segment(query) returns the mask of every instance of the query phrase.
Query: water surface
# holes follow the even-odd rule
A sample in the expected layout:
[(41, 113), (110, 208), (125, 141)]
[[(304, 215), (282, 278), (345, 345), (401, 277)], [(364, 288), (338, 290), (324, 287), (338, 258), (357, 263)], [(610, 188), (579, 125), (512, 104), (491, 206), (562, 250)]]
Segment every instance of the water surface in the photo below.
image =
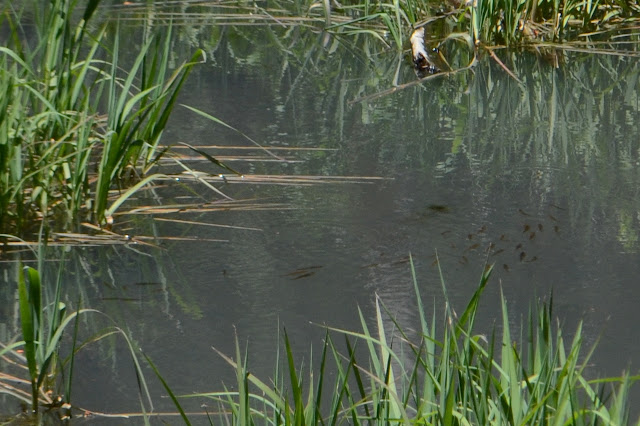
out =
[[(412, 254), (424, 301), (439, 313), (443, 307), (438, 261), (453, 305), (461, 310), (472, 295), (487, 262), (495, 269), (482, 302), (478, 331), (490, 332), (500, 317), (500, 290), (508, 300), (512, 321), (517, 324), (535, 299), (553, 296), (555, 312), (570, 334), (581, 318), (585, 323), (586, 347), (600, 340), (593, 361), (596, 375), (618, 375), (625, 367), (637, 372), (640, 346), (637, 336), (640, 264), (638, 254), (640, 130), (637, 59), (565, 53), (565, 64), (556, 69), (541, 57), (524, 53), (507, 62), (522, 81), (517, 83), (489, 58), (482, 58), (474, 71), (437, 79), (368, 101), (356, 99), (391, 87), (395, 74), (399, 83), (416, 80), (408, 61), (390, 54), (372, 58), (349, 49), (350, 39), (339, 40), (335, 50), (322, 47), (322, 35), (299, 36), (310, 47), (307, 54), (271, 49), (267, 42), (252, 47), (246, 31), (227, 28), (210, 52), (209, 62), (194, 71), (181, 101), (222, 119), (265, 146), (326, 149), (319, 151), (285, 153), (299, 162), (249, 161), (228, 163), (244, 173), (384, 177), (381, 181), (303, 186), (221, 184), (218, 188), (236, 199), (256, 197), (267, 202), (285, 203), (290, 208), (175, 215), (184, 220), (259, 229), (255, 231), (139, 220), (132, 229), (137, 233), (228, 240), (224, 242), (162, 242), (163, 250), (138, 248), (76, 249), (69, 262), (70, 297), (81, 287), (87, 303), (123, 323), (178, 393), (220, 390), (222, 381), (233, 383), (233, 372), (211, 349), (211, 345), (232, 355), (234, 332), (249, 348), (252, 371), (266, 379), (273, 370), (278, 332), (286, 328), (299, 360), (308, 362), (310, 346), (319, 347), (323, 324), (358, 330), (358, 307), (371, 319), (376, 293), (404, 325), (418, 325), (408, 258)], [(76, 404), (98, 411), (138, 411), (135, 381), (125, 348), (109, 349), (99, 345), (80, 356)], [(244, 137), (183, 109), (176, 110), (165, 143), (182, 141), (197, 145), (252, 146)], [(198, 186), (205, 200), (216, 199), (216, 194)], [(222, 172), (203, 162), (197, 166), (213, 173)], [(177, 187), (171, 193), (177, 201), (186, 192)]]

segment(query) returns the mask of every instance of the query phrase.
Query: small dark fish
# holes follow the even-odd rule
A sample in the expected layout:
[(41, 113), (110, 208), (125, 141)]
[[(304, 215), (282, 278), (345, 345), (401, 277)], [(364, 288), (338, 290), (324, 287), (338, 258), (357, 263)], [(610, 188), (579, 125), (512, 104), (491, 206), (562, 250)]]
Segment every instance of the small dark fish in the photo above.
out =
[(308, 277), (315, 274), (316, 272), (315, 270), (322, 268), (322, 266), (320, 265), (313, 265), (315, 266), (311, 266), (304, 268), (300, 268), (293, 271), (284, 275), (289, 277), (293, 280), (295, 280), (303, 278)]
[(529, 240), (533, 240), (535, 238), (536, 232), (534, 231), (532, 232), (531, 232), (529, 236)]
[(506, 272), (509, 272), (510, 270), (509, 266), (507, 264), (503, 264), (503, 267)]
[(522, 243), (519, 243), (515, 248), (515, 250), (518, 250), (522, 248)]
[(468, 260), (466, 256), (462, 256), (460, 261), (458, 262), (462, 264), (467, 264), (468, 262)]
[(158, 282), (136, 282), (138, 283), (134, 283), (134, 285), (141, 286), (162, 285)]
[(533, 262), (537, 260), (538, 259), (537, 256), (533, 256), (533, 257), (525, 261), (528, 262)]
[(285, 274), (285, 276), (293, 276), (303, 274), (311, 270), (323, 268), (319, 265), (313, 265), (315, 266), (311, 266), (297, 269), (289, 273)]
[(560, 226), (556, 225), (554, 227), (554, 231), (557, 233), (559, 233), (560, 228), (558, 227)]
[(548, 215), (551, 220), (557, 222), (557, 219), (552, 215), (550, 214)]
[(478, 234), (483, 233), (486, 231), (487, 227), (488, 226), (484, 225), (478, 230), (477, 231)]
[(566, 209), (554, 204), (550, 204), (550, 207), (553, 207), (559, 210), (566, 210)]
[(497, 250), (493, 253), (491, 254), (494, 256), (499, 254), (503, 252), (505, 250), (503, 249), (499, 249)]
[(491, 242), (488, 246), (486, 250), (485, 249), (485, 253), (488, 253), (492, 251), (495, 247), (495, 243)]
[(292, 277), (292, 280), (296, 280), (304, 278), (309, 277), (315, 274), (315, 271), (311, 271), (303, 274)]
[(444, 236), (448, 235), (448, 234), (452, 232), (449, 230), (441, 232), (441, 235)]
[(410, 257), (405, 257), (403, 258), (392, 262), (391, 265), (395, 265), (408, 263), (410, 259), (408, 258)]
[(439, 262), (437, 257), (431, 264), (432, 267), (438, 265)]
[(473, 238), (473, 234), (468, 234), (467, 238), (470, 240), (474, 239)]
[(524, 251), (520, 253), (519, 257), (521, 262), (524, 261), (525, 257), (526, 257), (526, 253)]
[(525, 233), (529, 231), (530, 229), (530, 225), (526, 224), (525, 223), (523, 233)]
[(456, 245), (454, 243), (450, 243), (450, 247), (454, 249), (456, 248)]
[(469, 251), (477, 249), (479, 247), (479, 243), (476, 243), (472, 245), (465, 250), (465, 251)]
[(526, 213), (524, 210), (520, 209), (518, 209), (518, 212), (523, 215), (526, 216), (530, 216), (530, 214)]
[(450, 211), (449, 207), (445, 205), (436, 204), (432, 204), (428, 206), (428, 210), (429, 209), (433, 211), (445, 213)]
[(500, 237), (501, 242), (502, 241), (505, 241), (506, 239), (506, 237), (503, 233)]
[(539, 223), (538, 225), (538, 229), (541, 233), (543, 230), (543, 224)]

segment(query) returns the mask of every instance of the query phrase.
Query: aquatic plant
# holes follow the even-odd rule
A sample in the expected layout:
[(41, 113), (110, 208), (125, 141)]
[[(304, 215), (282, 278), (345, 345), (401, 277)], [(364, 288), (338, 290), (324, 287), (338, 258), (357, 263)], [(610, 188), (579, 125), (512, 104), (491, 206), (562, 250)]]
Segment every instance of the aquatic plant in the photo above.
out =
[[(149, 189), (157, 189), (159, 181), (172, 182), (193, 195), (193, 184), (201, 184), (225, 202), (231, 198), (215, 188), (221, 184), (240, 183), (308, 184), (332, 179), (321, 176), (241, 175), (215, 158), (209, 149), (183, 143), (177, 146), (160, 145), (160, 141), (184, 83), (193, 67), (205, 59), (204, 51), (194, 48), (195, 54), (187, 55), (177, 52), (174, 28), (181, 28), (169, 19), (143, 22), (141, 31), (127, 26), (125, 16), (96, 23), (99, 0), (83, 3), (66, 0), (53, 0), (43, 8), (8, 8), (2, 23), (9, 33), (6, 45), (0, 49), (0, 83), (7, 94), (0, 103), (0, 229), (18, 238), (7, 237), (2, 240), (14, 244), (37, 245), (33, 238), (40, 223), (45, 223), (50, 237), (63, 233), (69, 243), (82, 240), (79, 224), (92, 233), (107, 231), (101, 243), (129, 241), (125, 237), (110, 233), (114, 215), (133, 195)], [(186, 147), (224, 171), (229, 171), (235, 176), (221, 178), (216, 174), (194, 171), (191, 167), (193, 160), (182, 155)], [(240, 134), (272, 160), (287, 161), (284, 157), (267, 148), (207, 113), (191, 108), (193, 112)], [(125, 29), (127, 38), (142, 40), (132, 56), (123, 51), (121, 44)], [(173, 174), (158, 173), (156, 166), (169, 162), (181, 171)], [(155, 205), (138, 208), (137, 213), (160, 207)], [(247, 208), (261, 208), (252, 200), (246, 203)], [(201, 205), (204, 197), (199, 192), (197, 205)], [(251, 160), (257, 163), (261, 158), (254, 156)], [(84, 13), (77, 13), (84, 4)], [(169, 212), (174, 206), (163, 209)]]
[[(581, 36), (600, 36), (631, 28), (637, 23), (640, 8), (632, 2), (622, 2), (614, 0), (588, 1), (573, 1), (519, 0), (515, 2), (508, 0), (489, 0), (428, 2), (423, 0), (396, 0), (390, 3), (380, 2), (373, 5), (366, 1), (332, 10), (334, 16), (345, 12), (357, 14), (350, 20), (331, 18), (335, 22), (327, 29), (347, 28), (349, 34), (369, 32), (384, 40), (390, 40), (392, 45), (401, 50), (408, 40), (413, 29), (425, 26), (443, 28), (437, 21), (444, 21), (449, 30), (443, 33), (442, 29), (433, 31), (435, 39), (446, 36), (452, 27), (470, 34), (477, 44), (518, 46), (536, 44), (543, 41), (559, 42), (573, 40)], [(383, 32), (376, 25), (384, 27)]]
[[(2, 99), (0, 118), (0, 226), (5, 232), (23, 235), (41, 220), (69, 224), (91, 214), (95, 223), (103, 223), (110, 191), (116, 187), (125, 188), (137, 183), (138, 188), (158, 177), (146, 175), (151, 167), (164, 153), (157, 150), (159, 141), (180, 90), (193, 65), (200, 62), (204, 54), (199, 50), (187, 61), (170, 71), (169, 60), (172, 35), (170, 29), (161, 36), (152, 31), (148, 31), (137, 56), (127, 73), (121, 68), (119, 26), (102, 25), (94, 32), (88, 25), (101, 0), (92, 0), (86, 3), (81, 18), (76, 15), (77, 1), (53, 0), (32, 11), (33, 26), (24, 22), (25, 9), (9, 8), (4, 15), (2, 24), (8, 31), (6, 43), (0, 50), (0, 85), (6, 95)], [(92, 171), (97, 163), (97, 175)]]
[[(81, 316), (95, 315), (105, 317), (102, 313), (94, 309), (80, 308), (72, 311), (61, 299), (63, 285), (62, 276), (64, 261), (60, 266), (54, 285), (47, 285), (39, 271), (43, 270), (42, 255), (45, 246), (41, 246), (38, 269), (17, 264), (17, 284), (21, 339), (15, 338), (9, 343), (3, 342), (0, 346), (0, 357), (4, 360), (2, 373), (0, 377), (0, 393), (8, 394), (28, 404), (30, 408), (29, 413), (39, 418), (41, 407), (57, 411), (61, 417), (67, 418), (71, 416), (72, 383), (75, 354), (86, 346), (111, 336), (121, 336), (125, 341), (132, 359), (138, 380), (142, 412), (153, 408), (148, 387), (132, 341), (125, 331), (114, 325), (104, 328), (84, 341), (78, 341), (79, 321)], [(71, 334), (70, 341), (68, 336), (65, 340), (65, 334)], [(26, 369), (27, 379), (22, 376)], [(147, 407), (142, 399), (146, 399)]]
[[(448, 301), (445, 282), (440, 274), (445, 298), (443, 327), (436, 327), (436, 313), (428, 314), (424, 307), (411, 261), (419, 325), (417, 332), (399, 323), (377, 297), (375, 323), (372, 330), (360, 310), (361, 332), (328, 327), (318, 366), (311, 359), (307, 368), (297, 367), (286, 331), (284, 337), (283, 373), (278, 362), (271, 381), (265, 381), (250, 373), (248, 362), (249, 351), (243, 354), (237, 338), (233, 358), (215, 350), (236, 371), (235, 391), (226, 388), (220, 391), (176, 396), (166, 382), (162, 381), (186, 423), (191, 423), (181, 406), (180, 400), (197, 398), (216, 402), (218, 409), (215, 414), (207, 412), (208, 417), (229, 424), (390, 424), (517, 424), (628, 424), (628, 389), (640, 376), (631, 377), (626, 373), (620, 378), (589, 379), (588, 363), (594, 347), (584, 353), (582, 328), (579, 324), (570, 341), (566, 340), (565, 332), (559, 324), (554, 327), (552, 300), (536, 303), (521, 330), (513, 331), (503, 294), (500, 331), (485, 335), (476, 331), (475, 322), (481, 297), (488, 283), (492, 268), (485, 268), (479, 285), (462, 314), (458, 315)], [(334, 335), (344, 339), (346, 352), (339, 350)], [(606, 385), (617, 382), (618, 387), (607, 392)], [(520, 335), (520, 341), (514, 341), (514, 335)]]
[(597, 1), (564, 1), (522, 0), (515, 2), (503, 0), (479, 0), (467, 3), (467, 11), (470, 15), (471, 33), (477, 43), (513, 45), (543, 41), (567, 41), (588, 33), (623, 29), (634, 20), (633, 15), (639, 12), (637, 5), (631, 3), (611, 0)]
[[(291, 28), (303, 28), (333, 34), (346, 40), (365, 36), (373, 39), (382, 47), (402, 52), (408, 47), (410, 36), (415, 29), (426, 28), (431, 43), (436, 44), (453, 32), (467, 32), (475, 41), (489, 46), (534, 44), (544, 41), (563, 41), (588, 32), (623, 28), (633, 22), (634, 5), (621, 5), (614, 0), (599, 2), (552, 2), (540, 0), (522, 0), (515, 3), (501, 0), (457, 1), (394, 0), (385, 2), (357, 1), (298, 0), (291, 2), (274, 1), (263, 4), (223, 4), (211, 1), (175, 4), (155, 2), (113, 8), (112, 12), (126, 22), (160, 22), (169, 15), (174, 25), (179, 28), (181, 39), (199, 47), (205, 45), (208, 52), (215, 51), (229, 29), (250, 26), (252, 30), (266, 28), (277, 34), (275, 42), (281, 50), (289, 50), (285, 40), (297, 32)], [(250, 48), (260, 37), (251, 36), (245, 39), (236, 39), (238, 49)], [(326, 33), (322, 38), (322, 44), (329, 43)], [(557, 20), (557, 13), (562, 13), (562, 19)]]

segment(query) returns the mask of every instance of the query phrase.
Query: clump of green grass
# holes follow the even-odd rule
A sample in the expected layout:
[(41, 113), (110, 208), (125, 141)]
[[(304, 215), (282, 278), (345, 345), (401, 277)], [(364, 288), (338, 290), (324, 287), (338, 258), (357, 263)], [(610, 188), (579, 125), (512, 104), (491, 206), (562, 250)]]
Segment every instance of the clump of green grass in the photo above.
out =
[[(536, 304), (523, 327), (515, 332), (508, 319), (507, 303), (502, 295), (501, 329), (487, 336), (478, 332), (475, 325), (479, 302), (491, 274), (490, 266), (483, 274), (479, 285), (462, 314), (457, 316), (445, 295), (445, 316), (442, 326), (437, 326), (435, 314), (428, 314), (422, 302), (412, 263), (413, 281), (420, 326), (417, 334), (398, 323), (380, 300), (376, 298), (376, 315), (373, 330), (360, 311), (362, 331), (356, 332), (328, 327), (319, 365), (308, 367), (307, 372), (297, 367), (286, 332), (284, 338), (284, 374), (277, 367), (272, 381), (265, 381), (250, 373), (247, 352), (243, 354), (237, 340), (235, 357), (230, 357), (216, 351), (236, 372), (235, 389), (189, 395), (181, 398), (203, 398), (214, 401), (218, 407), (213, 423), (240, 424), (441, 424), (445, 425), (566, 424), (627, 424), (629, 412), (628, 392), (631, 385), (640, 376), (593, 380), (588, 378), (587, 366), (593, 349), (583, 352), (583, 332), (580, 324), (570, 340), (566, 340), (564, 330), (553, 322), (552, 301)], [(180, 407), (179, 399), (163, 381), (187, 424), (189, 420)], [(344, 340), (346, 351), (338, 349), (334, 336)], [(606, 388), (616, 382), (617, 388)]]
[[(544, 42), (562, 42), (599, 35), (599, 39), (618, 30), (632, 29), (637, 25), (640, 8), (633, 2), (625, 2), (614, 0), (596, 0), (592, 1), (572, 0), (565, 1), (531, 0), (477, 0), (469, 1), (459, 0), (432, 2), (421, 0), (393, 0), (395, 1), (373, 3), (368, 1), (350, 2), (340, 7), (329, 7), (329, 2), (325, 2), (326, 29), (337, 33), (354, 35), (369, 34), (400, 51), (406, 49), (412, 30), (427, 25), (429, 37), (438, 41), (455, 31), (468, 33), (477, 45), (494, 46), (498, 45), (515, 46), (535, 45)], [(319, 3), (315, 2), (310, 10)]]
[(105, 315), (95, 309), (83, 308), (72, 310), (61, 300), (62, 284), (63, 261), (53, 282), (44, 279), (40, 272), (43, 268), (44, 245), (41, 243), (38, 255), (38, 269), (16, 263), (18, 302), (20, 321), (20, 335), (8, 342), (0, 342), (0, 357), (3, 362), (3, 370), (0, 376), (0, 393), (9, 395), (29, 406), (25, 411), (33, 420), (41, 421), (41, 415), (45, 412), (56, 412), (60, 418), (70, 418), (75, 407), (72, 404), (72, 384), (75, 356), (77, 352), (86, 346), (111, 336), (121, 336), (125, 341), (131, 355), (138, 381), (142, 416), (153, 407), (148, 387), (133, 342), (124, 330), (115, 325), (107, 326), (84, 341), (77, 339), (81, 317)]
[(532, 0), (522, 0), (515, 2), (503, 0), (477, 0), (467, 3), (464, 17), (469, 17), (470, 31), (476, 43), (516, 45), (538, 41), (566, 41), (582, 34), (616, 28), (623, 29), (639, 11), (638, 7), (631, 2), (623, 2), (612, 0), (581, 1), (577, 0), (560, 1)]
[(204, 53), (197, 51), (190, 60), (170, 71), (171, 29), (158, 34), (147, 32), (137, 55), (126, 71), (121, 68), (119, 29), (107, 23), (92, 31), (89, 24), (101, 0), (80, 2), (84, 7), (80, 14), (77, 0), (51, 0), (34, 9), (29, 19), (23, 19), (23, 10), (8, 8), (0, 23), (9, 34), (0, 50), (0, 88), (4, 94), (0, 102), (0, 227), (4, 232), (20, 235), (28, 233), (42, 221), (55, 223), (64, 229), (75, 221), (85, 218), (97, 223), (104, 223), (110, 190), (153, 181), (155, 175), (147, 176), (150, 168), (164, 153), (158, 150), (159, 141), (180, 90), (192, 67), (202, 59)]

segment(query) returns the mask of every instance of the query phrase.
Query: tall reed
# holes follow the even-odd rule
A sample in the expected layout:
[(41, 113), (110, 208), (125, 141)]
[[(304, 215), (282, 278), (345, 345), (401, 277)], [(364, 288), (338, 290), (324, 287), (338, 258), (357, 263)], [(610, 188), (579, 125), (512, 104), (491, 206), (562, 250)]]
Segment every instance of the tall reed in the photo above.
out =
[[(101, 1), (53, 0), (44, 3), (42, 8), (34, 7), (33, 15), (25, 19), (26, 6), (20, 10), (16, 4), (5, 14), (2, 24), (8, 31), (6, 43), (0, 49), (0, 87), (6, 95), (0, 101), (0, 225), (3, 231), (18, 234), (26, 233), (40, 220), (67, 228), (75, 220), (91, 217), (98, 224), (104, 221), (110, 189), (124, 187), (143, 179), (158, 156), (157, 146), (179, 92), (192, 67), (203, 58), (203, 52), (197, 51), (190, 60), (170, 71), (169, 65), (172, 37), (171, 29), (162, 35), (153, 33), (145, 40), (130, 70), (121, 69), (120, 32), (118, 25), (102, 24), (94, 31), (89, 24)], [(98, 164), (96, 176), (93, 166)]]
[(439, 39), (448, 35), (451, 30), (468, 32), (477, 44), (493, 46), (498, 45), (516, 46), (531, 45), (549, 41), (560, 42), (575, 39), (578, 35), (596, 32), (605, 33), (614, 29), (633, 28), (633, 23), (637, 23), (640, 8), (634, 3), (611, 0), (586, 1), (574, 0), (563, 1), (555, 0), (489, 0), (428, 2), (423, 0), (395, 0), (372, 4), (366, 1), (335, 9), (327, 19), (327, 29), (344, 34), (370, 34), (400, 51), (407, 46), (411, 31), (415, 28), (441, 20), (446, 21), (447, 32), (435, 31), (434, 38)]
[[(554, 41), (558, 42), (571, 40), (580, 34), (617, 28), (624, 29), (626, 25), (634, 20), (633, 15), (639, 11), (631, 3), (612, 0), (591, 1), (525, 0), (510, 1), (506, 0), (478, 0), (473, 2), (466, 2), (465, 14), (471, 17), (469, 31), (477, 43), (492, 45), (498, 44), (515, 45), (530, 44), (542, 41)], [(466, 21), (462, 15), (462, 22)]]

